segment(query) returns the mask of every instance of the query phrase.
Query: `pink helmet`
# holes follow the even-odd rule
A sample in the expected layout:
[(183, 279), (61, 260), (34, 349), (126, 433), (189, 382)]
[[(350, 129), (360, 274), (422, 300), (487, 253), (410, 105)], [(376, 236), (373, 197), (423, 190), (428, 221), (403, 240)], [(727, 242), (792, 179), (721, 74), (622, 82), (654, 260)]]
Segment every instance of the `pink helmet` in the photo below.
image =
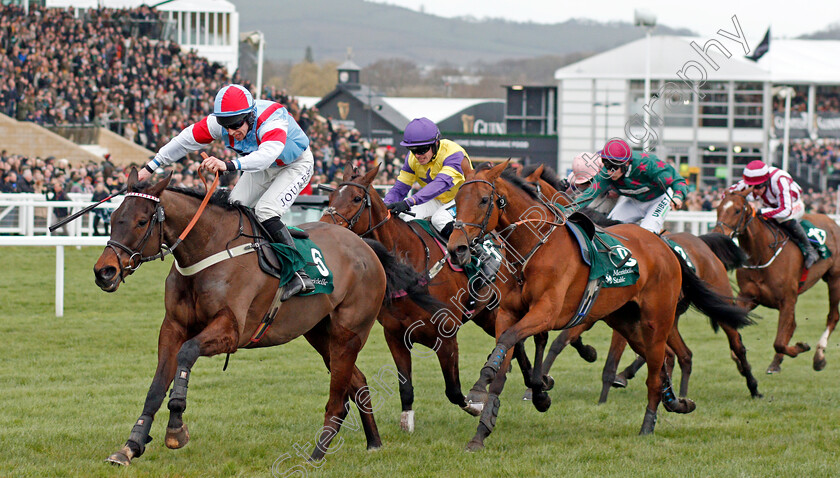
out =
[(767, 181), (770, 177), (769, 167), (761, 160), (754, 160), (747, 164), (747, 165), (743, 172), (743, 180), (748, 185), (758, 185)]
[(569, 182), (577, 185), (585, 183), (592, 180), (598, 173), (603, 166), (601, 159), (598, 155), (591, 153), (581, 153), (574, 158), (572, 165), (572, 172), (568, 178)]

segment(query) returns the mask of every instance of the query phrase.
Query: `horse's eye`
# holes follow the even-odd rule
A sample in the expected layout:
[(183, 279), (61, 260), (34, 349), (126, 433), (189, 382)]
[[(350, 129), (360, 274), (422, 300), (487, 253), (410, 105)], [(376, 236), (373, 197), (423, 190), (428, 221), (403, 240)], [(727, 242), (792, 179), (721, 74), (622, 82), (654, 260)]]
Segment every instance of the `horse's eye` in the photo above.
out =
[(145, 219), (138, 222), (138, 226), (142, 227), (148, 224), (148, 219)]
[(355, 197), (354, 197), (353, 201), (356, 203), (360, 203), (362, 200), (363, 199), (359, 196)]
[(480, 201), (480, 205), (486, 205), (489, 201), (489, 197), (485, 196), (486, 197), (482, 197), (482, 198)]

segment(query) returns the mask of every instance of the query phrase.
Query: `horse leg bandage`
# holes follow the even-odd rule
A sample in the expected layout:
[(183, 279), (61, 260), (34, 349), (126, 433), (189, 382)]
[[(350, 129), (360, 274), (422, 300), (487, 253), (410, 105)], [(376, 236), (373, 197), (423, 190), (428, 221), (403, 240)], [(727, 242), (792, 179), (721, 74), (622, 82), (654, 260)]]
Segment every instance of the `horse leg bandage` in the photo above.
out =
[(148, 415), (141, 415), (133, 427), (127, 442), (132, 442), (136, 444), (139, 449), (134, 455), (134, 457), (138, 457), (142, 455), (145, 450), (145, 445), (153, 440), (149, 435), (150, 429), (153, 421), (153, 417)]
[[(170, 396), (168, 407), (170, 411), (182, 412), (185, 410), (188, 385), (190, 372), (188, 368), (181, 365), (177, 370)], [(177, 407), (176, 410), (172, 408)]]
[(664, 407), (669, 411), (673, 411), (674, 407), (676, 404), (677, 400), (672, 388), (670, 377), (666, 376), (662, 381), (661, 392), (661, 397)]
[(487, 368), (491, 369), (494, 375), (500, 370), (501, 364), (504, 360), (508, 347), (503, 344), (498, 344), (488, 358), (488, 359), (483, 368)]
[(488, 430), (488, 432), (492, 432), (494, 428), (499, 411), (500, 405), (500, 400), (498, 395), (492, 394), (488, 396), (488, 397), (480, 417), (480, 424), (484, 425)]

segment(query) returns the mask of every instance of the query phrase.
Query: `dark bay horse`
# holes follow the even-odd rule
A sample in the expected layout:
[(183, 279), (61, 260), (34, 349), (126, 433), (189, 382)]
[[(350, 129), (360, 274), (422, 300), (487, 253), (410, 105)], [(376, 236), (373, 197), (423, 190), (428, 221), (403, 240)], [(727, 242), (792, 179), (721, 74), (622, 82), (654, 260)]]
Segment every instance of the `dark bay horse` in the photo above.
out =
[[(714, 291), (723, 296), (731, 297), (733, 293), (727, 272), (741, 266), (747, 258), (736, 244), (723, 234), (709, 233), (698, 237), (688, 233), (665, 233), (664, 236), (678, 244), (682, 251), (695, 266), (697, 274)], [(598, 403), (605, 403), (611, 386), (624, 387), (644, 363), (644, 358), (640, 356), (620, 374), (615, 375), (621, 356), (627, 344), (619, 332), (614, 332), (602, 375), (602, 388)], [(692, 354), (678, 330), (679, 317), (690, 307), (684, 297), (678, 307), (673, 329), (667, 340), (668, 347), (666, 363), (672, 370), (674, 357), (680, 365), (681, 377), (679, 397), (687, 397), (688, 383), (692, 368)], [(719, 325), (727, 337), (732, 357), (737, 369), (746, 380), (752, 398), (760, 398), (757, 381), (753, 375), (746, 354), (747, 350), (738, 331), (727, 323), (711, 320), (714, 329)], [(568, 196), (558, 193), (559, 181), (553, 170), (540, 167), (523, 169), (526, 180), (538, 186), (541, 194), (562, 205), (568, 205)], [(544, 373), (548, 374), (556, 357), (568, 343), (580, 342), (580, 335), (585, 331), (583, 325), (562, 331), (552, 344), (544, 361)], [(584, 209), (583, 212), (597, 224), (604, 227), (620, 224), (597, 211)]]
[[(473, 415), (481, 414), (482, 403), (467, 403), (460, 384), (457, 332), (465, 319), (473, 321), (491, 336), (495, 337), (495, 308), (505, 283), (499, 284), (482, 290), (471, 310), (466, 306), (469, 298), (467, 275), (445, 264), (429, 282), (429, 294), (448, 305), (449, 313), (436, 316), (409, 301), (397, 299), (380, 310), (379, 320), (383, 327), (385, 338), (401, 378), (399, 386), (402, 407), (401, 428), (410, 432), (414, 429), (414, 390), (412, 382), (412, 354), (420, 357), (431, 354), (410, 347), (416, 342), (433, 350), (439, 362), (445, 383), (445, 393), (449, 401)], [(348, 228), (363, 237), (370, 237), (380, 242), (387, 248), (398, 252), (415, 270), (425, 274), (443, 259), (444, 252), (432, 236), (416, 224), (412, 224), (389, 212), (383, 200), (371, 186), (379, 170), (378, 165), (362, 176), (349, 164), (344, 170), (343, 181), (330, 195), (329, 207), (325, 211), (321, 221), (337, 224)], [(530, 364), (520, 343), (516, 348), (516, 358), (527, 378), (530, 374)]]
[[(135, 424), (124, 447), (110, 456), (108, 462), (125, 465), (144, 453), (153, 419), (174, 379), (168, 406), (170, 413), (165, 442), (168, 448), (180, 448), (187, 444), (189, 435), (182, 418), (186, 405), (186, 393), (191, 368), (199, 357), (235, 352), (240, 348), (267, 347), (286, 343), (302, 335), (321, 354), (330, 374), (330, 390), (322, 431), (310, 459), (321, 460), (349, 411), (349, 400), (353, 400), (359, 409), (369, 449), (380, 448), (381, 442), (370, 405), (365, 377), (355, 365), (357, 355), (365, 342), (385, 297), (389, 284), (400, 288), (421, 278), (408, 267), (386, 272), (382, 265), (389, 257), (380, 257), (365, 241), (343, 228), (321, 223), (313, 223), (302, 226), (324, 254), (315, 261), (333, 273), (334, 289), (332, 293), (292, 298), (280, 304), (274, 325), (257, 340), (256, 333), (278, 289), (278, 280), (260, 271), (255, 254), (239, 255), (200, 269), (200, 261), (218, 253), (227, 259), (232, 249), (254, 243), (259, 237), (237, 208), (228, 204), (226, 196), (217, 194), (182, 243), (179, 237), (197, 212), (202, 195), (193, 191), (167, 188), (171, 175), (154, 184), (138, 183), (136, 170), (132, 169), (127, 182), (129, 194), (112, 216), (111, 240), (94, 267), (96, 283), (105, 291), (114, 292), (125, 278), (144, 262), (161, 256), (169, 244), (176, 261), (165, 282), (165, 316), (160, 330), (158, 346), (158, 365), (140, 417)], [(176, 266), (199, 268), (198, 272), (180, 272)], [(406, 274), (403, 282), (389, 274)]]
[[(502, 265), (521, 285), (517, 292), (503, 295), (496, 320), (497, 344), (483, 368), (474, 390), (481, 391), (490, 386), (476, 434), (467, 446), (468, 450), (480, 449), (495, 426), (500, 404), (499, 395), (503, 388), (514, 344), (532, 335), (567, 327), (574, 319), (588, 281), (589, 267), (583, 262), (576, 242), (565, 224), (565, 217), (545, 204), (535, 188), (514, 174), (501, 175), (507, 166), (507, 161), (491, 169), (468, 174), (456, 197), (457, 222), (448, 244), (449, 251), (460, 264), (470, 259), (470, 243), (494, 229), (517, 260)], [(661, 401), (669, 411), (684, 413), (692, 412), (696, 405), (689, 400), (675, 397), (670, 386), (670, 379), (663, 366), (667, 338), (672, 328), (681, 290), (701, 310), (715, 309), (726, 312), (716, 316), (716, 320), (725, 320), (736, 326), (750, 323), (746, 310), (733, 306), (709, 289), (668, 246), (655, 235), (635, 225), (618, 225), (609, 229), (632, 254), (632, 260), (638, 264), (639, 278), (634, 285), (602, 289), (583, 323), (605, 320), (609, 326), (623, 334), (635, 351), (646, 358), (648, 369), (648, 401), (640, 434), (648, 434), (654, 431), (657, 407)], [(532, 388), (534, 405), (544, 411), (550, 406), (550, 398), (540, 387), (542, 372), (542, 350), (538, 349), (534, 358)]]
[(840, 317), (837, 306), (840, 301), (840, 227), (830, 218), (823, 214), (807, 214), (803, 217), (825, 232), (824, 242), (832, 254), (830, 258), (817, 261), (807, 273), (807, 279), (800, 285), (800, 279), (803, 274), (803, 257), (799, 248), (774, 221), (764, 219), (750, 204), (744, 193), (727, 192), (717, 208), (717, 222), (714, 230), (738, 239), (739, 245), (749, 256), (748, 264), (736, 271), (736, 277), (740, 290), (739, 296), (751, 309), (760, 305), (779, 310), (778, 330), (774, 342), (775, 355), (766, 373), (777, 373), (785, 355), (794, 357), (811, 349), (807, 343), (798, 342), (793, 346), (788, 345), (796, 328), (795, 307), (799, 295), (809, 289), (821, 279), (828, 285), (829, 297), (829, 306), (826, 329), (819, 341), (813, 360), (813, 368), (820, 372), (826, 365), (825, 351), (830, 335), (835, 328)]

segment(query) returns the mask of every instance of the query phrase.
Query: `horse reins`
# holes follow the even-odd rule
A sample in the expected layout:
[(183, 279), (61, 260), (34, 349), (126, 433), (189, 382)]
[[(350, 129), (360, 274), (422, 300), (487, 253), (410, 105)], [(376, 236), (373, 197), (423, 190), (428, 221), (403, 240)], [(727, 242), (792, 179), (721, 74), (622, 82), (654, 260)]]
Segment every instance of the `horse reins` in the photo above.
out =
[[(730, 226), (722, 221), (717, 221), (715, 227), (719, 227), (724, 226), (728, 228), (732, 231), (729, 235), (730, 239), (733, 239), (744, 234), (752, 221), (756, 216), (756, 211), (745, 201), (739, 220), (734, 228)], [(759, 218), (760, 222), (770, 229), (774, 237), (773, 242), (768, 247), (776, 251), (766, 263), (759, 265), (745, 265), (741, 268), (748, 269), (763, 269), (769, 267), (779, 255), (789, 240), (789, 236), (782, 241), (780, 247), (777, 233), (772, 224), (762, 218)]]
[[(167, 255), (171, 254), (183, 241), (196, 224), (206, 207), (219, 182), (219, 175), (216, 171), (214, 179), (209, 188), (203, 175), (199, 174), (207, 192), (199, 207), (191, 220), (172, 246), (167, 246), (163, 241), (163, 223), (165, 219), (164, 207), (160, 203), (160, 198), (152, 195), (138, 192), (128, 192), (125, 197), (135, 197), (150, 200), (156, 203), (149, 225), (136, 250), (112, 239), (107, 242), (107, 247), (111, 249), (119, 259), (118, 248), (129, 255), (128, 265), (123, 267), (122, 262), (118, 260), (120, 267), (120, 279), (125, 282), (125, 272), (133, 273), (143, 263), (159, 259), (163, 260)], [(143, 256), (142, 252), (156, 225), (159, 229), (159, 253), (149, 256)], [(206, 152), (201, 155), (206, 157)]]

